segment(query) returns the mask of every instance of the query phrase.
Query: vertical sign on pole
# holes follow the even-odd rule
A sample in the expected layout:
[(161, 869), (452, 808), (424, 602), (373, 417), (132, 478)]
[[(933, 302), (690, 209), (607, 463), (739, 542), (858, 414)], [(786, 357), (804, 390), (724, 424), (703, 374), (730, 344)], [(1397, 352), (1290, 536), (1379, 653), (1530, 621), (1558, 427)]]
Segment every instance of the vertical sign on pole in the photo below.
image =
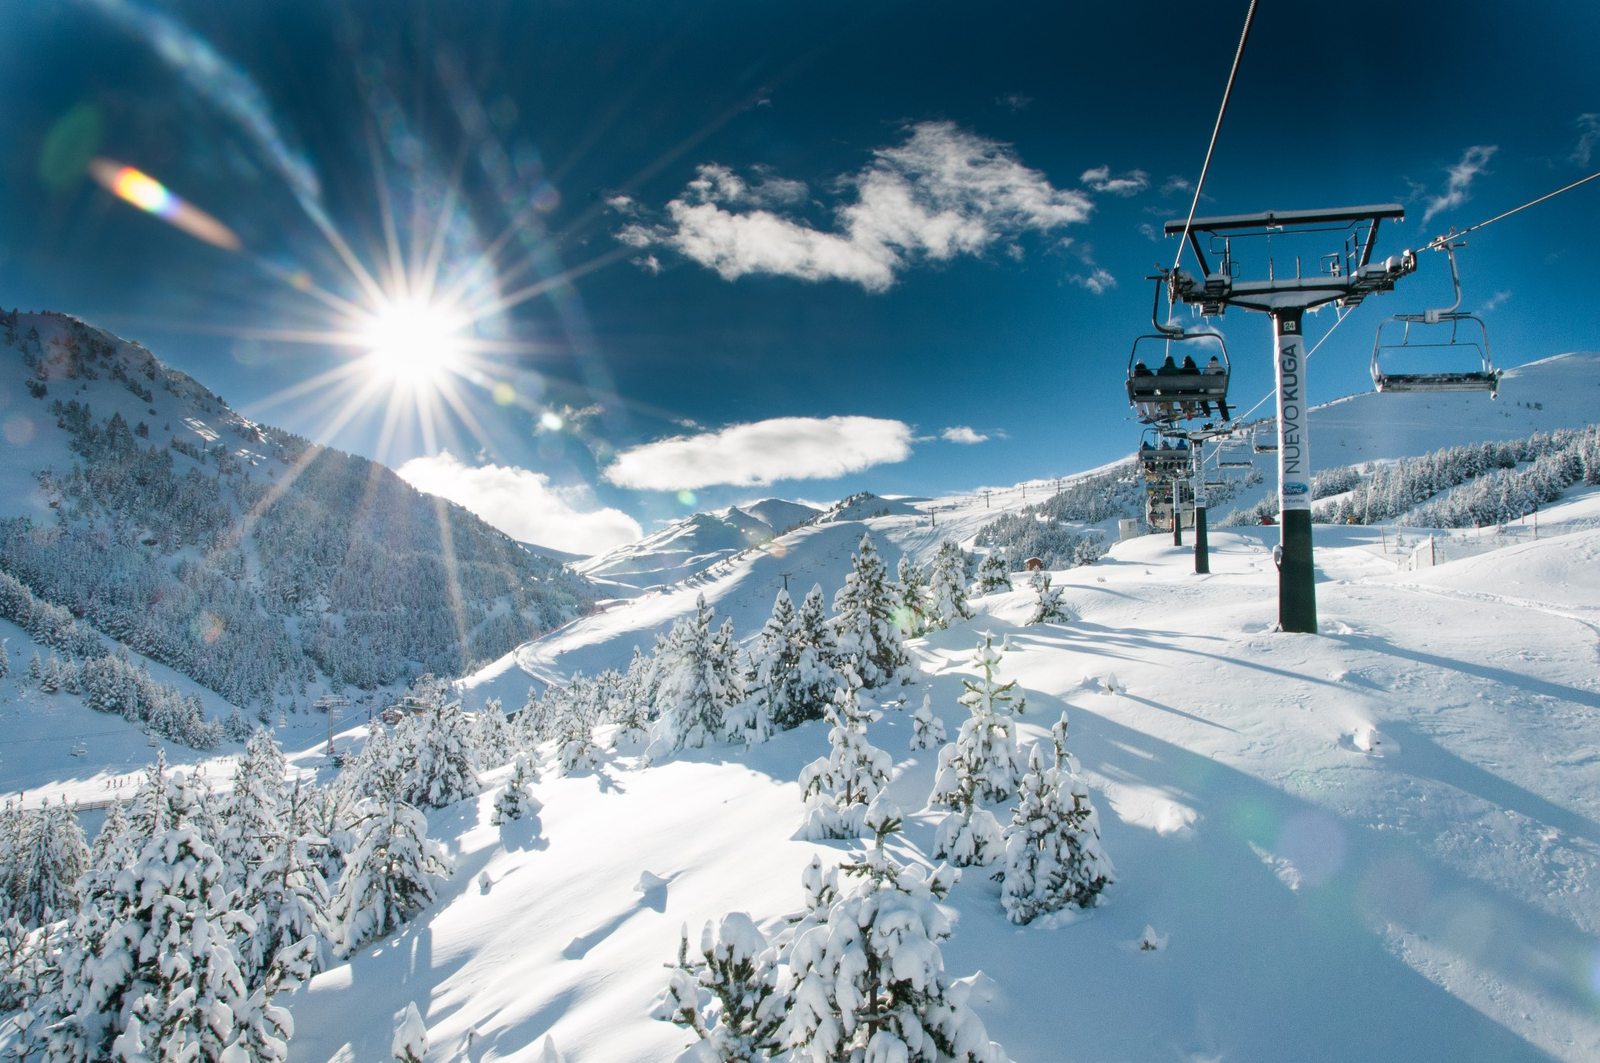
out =
[(1195, 573), (1200, 574), (1209, 574), (1208, 538), (1206, 512), (1205, 482), (1202, 455), (1203, 440), (1191, 439), (1191, 450), (1195, 522), (1194, 526), (1195, 540)]
[(1303, 306), (1278, 307), (1272, 314), (1276, 346), (1275, 369), (1277, 388), (1279, 498), (1280, 502), (1279, 599), (1280, 629), (1286, 632), (1316, 633), (1317, 627), (1312, 544), (1311, 503), (1311, 479), (1306, 410), (1305, 371), (1305, 346), (1302, 334)]

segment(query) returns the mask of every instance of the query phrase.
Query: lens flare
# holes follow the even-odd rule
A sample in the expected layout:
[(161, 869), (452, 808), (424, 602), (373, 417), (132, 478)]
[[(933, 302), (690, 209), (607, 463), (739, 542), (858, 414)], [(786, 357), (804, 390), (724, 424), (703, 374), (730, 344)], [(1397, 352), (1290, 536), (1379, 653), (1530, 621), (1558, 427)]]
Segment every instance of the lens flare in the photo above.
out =
[(242, 246), (238, 236), (216, 219), (174, 194), (154, 178), (133, 167), (98, 156), (89, 163), (89, 173), (102, 187), (132, 205), (163, 220), (194, 237), (224, 250), (237, 251)]

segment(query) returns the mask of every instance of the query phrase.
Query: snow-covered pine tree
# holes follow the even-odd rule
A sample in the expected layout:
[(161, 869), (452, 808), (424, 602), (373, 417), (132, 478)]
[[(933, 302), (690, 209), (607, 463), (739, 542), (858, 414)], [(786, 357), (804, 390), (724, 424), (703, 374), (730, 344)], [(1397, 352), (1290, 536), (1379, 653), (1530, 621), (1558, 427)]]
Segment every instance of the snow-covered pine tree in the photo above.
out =
[(401, 756), (409, 759), (403, 794), (404, 801), (420, 808), (439, 808), (476, 795), (482, 790), (474, 765), (474, 754), (471, 727), (458, 701), (447, 701), (435, 709), (404, 720), (397, 731), (396, 742), (404, 751)]
[(1114, 879), (1114, 870), (1100, 843), (1097, 813), (1077, 772), (1075, 760), (1066, 751), (1067, 718), (1065, 712), (1051, 731), (1055, 750), (1054, 766), (1046, 767), (1040, 747), (1033, 746), (1010, 823), (1005, 832), (1005, 865), (1000, 875), (1002, 904), (1010, 922), (1024, 925), (1040, 915), (1074, 904), (1084, 908), (1095, 904), (1102, 890)]
[(240, 903), (255, 925), (254, 933), (240, 946), (247, 982), (251, 987), (272, 986), (290, 990), (324, 968), (331, 953), (333, 934), (328, 915), (331, 901), (323, 866), (314, 857), (309, 833), (316, 795), (298, 779), (281, 806), (280, 821), (268, 831), (260, 861), (249, 870)]
[(234, 706), (222, 725), (223, 735), (228, 741), (245, 742), (251, 737), (254, 729), (238, 706)]
[(39, 680), (39, 687), (42, 693), (53, 694), (59, 692), (62, 685), (61, 662), (57, 655), (52, 651), (42, 669)]
[(798, 666), (802, 649), (798, 614), (787, 591), (779, 588), (770, 616), (754, 640), (750, 652), (750, 666), (747, 676), (747, 730), (788, 729), (800, 722), (803, 710), (796, 702), (799, 684)]
[(795, 686), (791, 703), (793, 711), (792, 723), (778, 722), (783, 726), (795, 726), (809, 720), (822, 719), (839, 686), (845, 681), (833, 628), (827, 619), (823, 593), (820, 586), (815, 583), (803, 600), (797, 616), (799, 652), (795, 664)]
[(779, 954), (747, 914), (738, 912), (726, 914), (718, 924), (706, 922), (697, 954), (691, 957), (687, 927), (683, 931), (677, 963), (673, 966), (668, 986), (651, 1016), (688, 1028), (700, 1039), (699, 1057), (707, 1063), (740, 1063), (773, 1058), (784, 1049), (778, 1035), (784, 1018), (786, 999), (779, 987)]
[(1002, 551), (998, 549), (992, 549), (984, 557), (978, 567), (976, 589), (978, 594), (987, 594), (1012, 589), (1008, 565)]
[(271, 735), (265, 728), (258, 728), (250, 737), (235, 769), (232, 792), (223, 804), (224, 828), (216, 846), (225, 862), (238, 871), (239, 880), (244, 881), (264, 860), (269, 836), (281, 829), (280, 816), (287, 762)]
[(37, 813), (22, 813), (20, 836), (7, 864), (10, 912), (24, 927), (30, 929), (55, 920), (73, 918), (79, 907), (78, 880), (89, 867), (89, 849), (72, 807), (65, 802), (52, 804), (47, 801)]
[(1016, 681), (1000, 683), (996, 677), (1001, 651), (994, 645), (992, 633), (984, 632), (973, 662), (981, 671), (981, 682), (963, 679), (964, 692), (958, 700), (970, 711), (955, 741), (942, 750), (930, 805), (956, 808), (970, 799), (985, 802), (1003, 801), (1011, 797), (1023, 765), (1018, 752), (1011, 710), (1021, 711), (1025, 702), (1020, 692), (1014, 694)]
[(852, 569), (834, 599), (834, 628), (841, 659), (850, 662), (865, 689), (874, 689), (894, 683), (909, 681), (911, 664), (894, 618), (895, 598), (885, 567), (868, 534), (864, 533), (852, 561)]
[(537, 814), (542, 808), (542, 804), (531, 794), (530, 786), (537, 778), (536, 770), (527, 756), (519, 756), (516, 760), (512, 775), (505, 788), (496, 799), (492, 816), (492, 825), (500, 826), (510, 821)]
[(35, 685), (39, 685), (44, 678), (45, 668), (39, 653), (36, 649), (30, 659), (26, 674), (29, 681)]
[(392, 1058), (400, 1063), (424, 1063), (428, 1047), (427, 1028), (414, 1002), (409, 1002), (397, 1021), (391, 1046)]
[(1041, 570), (1033, 574), (1029, 584), (1038, 596), (1027, 624), (1031, 625), (1043, 623), (1071, 621), (1074, 617), (1062, 600), (1060, 589), (1052, 587), (1052, 578), (1049, 572)]
[(731, 617), (725, 617), (713, 636), (712, 645), (712, 668), (721, 679), (724, 690), (725, 716), (724, 737), (735, 737), (729, 724), (741, 716), (748, 693), (745, 678), (747, 670), (747, 662), (741, 658), (738, 640)]
[(947, 628), (957, 621), (971, 618), (973, 614), (967, 600), (966, 557), (954, 541), (946, 540), (940, 546), (936, 555), (930, 581), (927, 615), (929, 628), (936, 630)]
[(618, 684), (615, 696), (611, 704), (608, 719), (617, 726), (614, 735), (614, 744), (639, 742), (647, 737), (650, 721), (653, 717), (653, 695), (654, 683), (651, 677), (654, 667), (653, 659), (645, 656), (635, 645), (629, 665)]
[(830, 754), (803, 767), (799, 780), (806, 803), (800, 835), (811, 840), (859, 837), (868, 806), (889, 782), (893, 762), (887, 753), (871, 745), (866, 734), (868, 725), (882, 717), (880, 711), (860, 704), (853, 673), (839, 688), (834, 704), (828, 708)]
[(583, 697), (576, 697), (569, 699), (555, 731), (556, 760), (565, 775), (598, 770), (601, 762), (601, 751), (595, 742), (590, 703)]
[(90, 1063), (109, 1059), (218, 1060), (238, 1037), (238, 1020), (249, 1013), (249, 998), (233, 941), (251, 931), (249, 917), (232, 910), (236, 898), (225, 891), (225, 871), (220, 856), (190, 825), (182, 824), (163, 830), (145, 846), (133, 864), (84, 903), (60, 956), (60, 994), (37, 1002), (49, 1011), (48, 1058), (61, 1063)]
[(902, 635), (906, 637), (917, 637), (926, 633), (929, 582), (926, 571), (907, 556), (903, 556), (898, 563), (895, 590), (896, 603), (894, 615)]
[(914, 750), (941, 747), (947, 740), (946, 731), (942, 720), (933, 714), (931, 707), (931, 695), (926, 692), (920, 706), (912, 715), (913, 732), (909, 747)]
[(695, 616), (682, 618), (674, 625), (663, 653), (658, 692), (660, 714), (652, 730), (652, 741), (647, 755), (656, 759), (688, 746), (699, 747), (724, 738), (728, 711), (732, 704), (725, 657), (717, 645), (718, 632), (713, 630), (714, 613), (702, 595), (697, 599)]
[(9, 675), (10, 667), (10, 659), (4, 640), (0, 640), (0, 678), (4, 678)]
[(337, 954), (346, 956), (400, 925), (434, 898), (433, 878), (451, 872), (443, 850), (427, 836), (427, 820), (420, 811), (402, 799), (406, 781), (399, 765), (391, 764), (378, 769), (372, 781), (373, 795), (358, 802), (353, 825), (354, 846), (347, 859), (329, 911)]
[(992, 863), (1002, 855), (1002, 831), (998, 820), (982, 803), (1007, 800), (1015, 790), (1022, 765), (1017, 748), (1014, 725), (1009, 709), (1023, 706), (1021, 693), (1013, 693), (1016, 681), (1000, 684), (996, 677), (1000, 654), (990, 633), (985, 632), (974, 661), (983, 674), (981, 683), (963, 679), (965, 691), (959, 700), (970, 712), (955, 741), (941, 748), (929, 804), (952, 810), (941, 823), (935, 839), (935, 855), (963, 866)]
[(952, 922), (941, 905), (957, 874), (943, 865), (929, 873), (918, 867), (902, 867), (886, 852), (885, 841), (900, 829), (899, 813), (879, 802), (866, 822), (875, 836), (871, 849), (841, 869), (858, 882), (855, 888), (836, 897), (794, 940), (788, 958), (794, 986), (780, 1037), (802, 1059), (859, 1063), (894, 1060), (909, 1063), (1004, 1063), (1004, 1049), (990, 1041), (982, 1021), (968, 1005), (953, 999), (939, 945), (951, 936)]
[(512, 758), (511, 736), (499, 698), (490, 698), (472, 719), (472, 732), (475, 761), (481, 768), (487, 770), (502, 766)]

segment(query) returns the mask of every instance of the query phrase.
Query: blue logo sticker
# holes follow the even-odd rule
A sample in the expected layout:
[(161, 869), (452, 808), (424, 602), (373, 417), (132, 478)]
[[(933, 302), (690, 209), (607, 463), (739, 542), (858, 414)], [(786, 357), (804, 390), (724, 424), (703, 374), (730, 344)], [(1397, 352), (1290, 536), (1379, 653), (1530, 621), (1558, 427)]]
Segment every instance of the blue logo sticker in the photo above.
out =
[(1308, 484), (1301, 482), (1285, 482), (1282, 487), (1282, 492), (1285, 497), (1298, 497), (1308, 494), (1310, 489)]

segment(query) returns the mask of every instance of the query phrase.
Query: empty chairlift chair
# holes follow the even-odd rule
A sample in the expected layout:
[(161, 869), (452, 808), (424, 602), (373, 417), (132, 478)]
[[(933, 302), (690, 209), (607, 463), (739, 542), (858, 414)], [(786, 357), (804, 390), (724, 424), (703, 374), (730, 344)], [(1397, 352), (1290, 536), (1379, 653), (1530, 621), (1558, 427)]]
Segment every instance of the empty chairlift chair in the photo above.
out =
[[(1457, 310), (1462, 298), (1455, 254), (1457, 244), (1443, 243), (1448, 257), (1456, 300), (1450, 307), (1396, 316), (1380, 324), (1373, 348), (1371, 375), (1378, 392), (1487, 392), (1495, 398), (1502, 371), (1493, 368), (1486, 329), (1480, 317)], [(1447, 360), (1444, 366), (1433, 367), (1439, 355)]]

